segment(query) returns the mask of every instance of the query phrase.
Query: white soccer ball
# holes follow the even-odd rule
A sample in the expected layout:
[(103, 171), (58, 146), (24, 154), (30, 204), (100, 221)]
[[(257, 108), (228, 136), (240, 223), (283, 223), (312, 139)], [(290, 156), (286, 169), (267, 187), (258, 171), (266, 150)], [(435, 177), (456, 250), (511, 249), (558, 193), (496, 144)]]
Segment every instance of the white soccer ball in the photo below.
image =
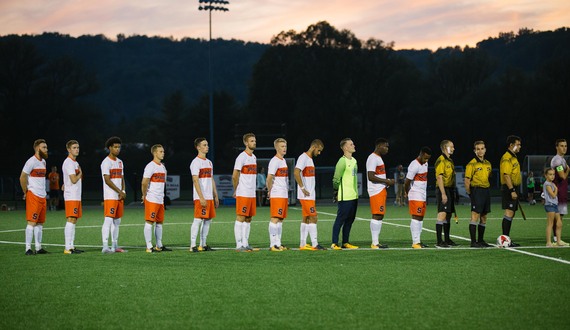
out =
[(510, 246), (511, 242), (511, 240), (509, 236), (505, 235), (499, 235), (497, 239), (497, 246), (500, 248), (505, 248)]

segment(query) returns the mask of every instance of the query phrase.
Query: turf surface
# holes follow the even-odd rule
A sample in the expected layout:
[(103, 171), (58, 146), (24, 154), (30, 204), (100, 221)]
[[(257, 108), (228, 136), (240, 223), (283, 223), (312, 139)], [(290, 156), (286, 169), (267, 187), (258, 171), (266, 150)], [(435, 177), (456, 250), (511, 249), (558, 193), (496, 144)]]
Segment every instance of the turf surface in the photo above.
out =
[[(188, 250), (190, 225), (194, 214), (192, 208), (174, 207), (165, 212), (164, 243), (175, 251), (152, 254), (145, 253), (143, 234), (143, 209), (137, 205), (126, 209), (119, 241), (129, 253), (104, 255), (100, 252), (102, 208), (87, 208), (77, 226), (76, 245), (87, 252), (80, 255), (63, 255), (63, 229), (65, 222), (63, 211), (49, 212), (44, 231), (44, 246), (51, 254), (24, 257), (24, 212), (20, 211), (0, 212), (0, 261), (4, 270), (0, 276), (1, 329), (48, 328), (168, 328), (241, 329), (338, 328), (359, 329), (382, 328), (495, 328), (502, 325), (521, 329), (570, 327), (570, 307), (566, 301), (570, 295), (570, 248), (544, 248), (545, 213), (541, 206), (525, 206), (528, 220), (524, 221), (517, 215), (512, 231), (512, 238), (523, 246), (519, 249), (468, 249), (468, 207), (458, 207), (459, 224), (452, 223), (452, 235), (461, 246), (450, 249), (410, 250), (409, 218), (406, 208), (389, 207), (381, 234), (381, 242), (390, 246), (389, 250), (370, 250), (369, 212), (367, 204), (362, 201), (351, 235), (351, 242), (364, 248), (353, 251), (300, 251), (270, 252), (265, 248), (268, 244), (268, 208), (259, 208), (251, 229), (250, 244), (263, 249), (253, 253), (236, 253), (233, 233), (234, 209), (220, 207), (207, 243), (218, 251), (191, 254)], [(301, 213), (298, 207), (292, 207), (284, 225), (283, 244), (296, 248), (299, 244), (299, 223)], [(319, 213), (319, 243), (329, 246), (335, 207), (317, 205)], [(490, 244), (500, 233), (501, 213), (499, 205), (494, 205), (485, 235)], [(429, 207), (421, 239), (431, 247), (435, 241), (435, 211)]]

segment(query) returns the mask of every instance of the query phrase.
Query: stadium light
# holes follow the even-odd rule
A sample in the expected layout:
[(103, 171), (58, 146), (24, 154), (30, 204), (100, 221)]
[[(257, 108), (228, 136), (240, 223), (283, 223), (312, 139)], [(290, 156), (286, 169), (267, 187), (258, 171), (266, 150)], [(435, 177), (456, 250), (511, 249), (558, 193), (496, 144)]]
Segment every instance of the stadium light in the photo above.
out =
[(209, 73), (209, 128), (210, 132), (209, 145), (209, 158), (213, 163), (215, 159), (214, 128), (214, 120), (213, 97), (212, 69), (211, 51), (212, 33), (212, 11), (219, 11), (226, 12), (230, 10), (225, 6), (229, 6), (229, 1), (221, 0), (199, 0), (199, 5), (198, 9), (201, 11), (208, 11), (209, 15), (209, 43), (208, 41), (209, 49), (208, 53)]

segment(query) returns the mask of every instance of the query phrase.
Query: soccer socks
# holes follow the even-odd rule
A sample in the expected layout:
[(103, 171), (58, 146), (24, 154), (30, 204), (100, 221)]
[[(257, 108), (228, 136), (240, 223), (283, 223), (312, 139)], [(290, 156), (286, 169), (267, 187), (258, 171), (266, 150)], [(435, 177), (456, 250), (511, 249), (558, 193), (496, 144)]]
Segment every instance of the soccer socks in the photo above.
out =
[(379, 220), (371, 219), (370, 223), (370, 227), (372, 238), (372, 245), (378, 245), (379, 243), (379, 237), (381, 230), (382, 224), (382, 220)]
[(26, 251), (30, 250), (31, 248), (31, 244), (33, 239), (34, 233), (34, 226), (28, 225), (27, 224), (25, 231), (25, 245)]
[(234, 227), (234, 233), (236, 244), (236, 248), (238, 248), (242, 247), (242, 222), (236, 221)]
[(484, 235), (486, 227), (486, 224), (483, 224), (479, 223), (478, 228), (478, 241), (480, 242), (484, 241)]
[(502, 234), (505, 235), (509, 236), (512, 223), (512, 218), (510, 217), (504, 216), (503, 220), (502, 221)]
[(43, 230), (43, 226), (38, 224), (37, 224), (33, 229), (35, 241), (35, 246), (36, 250), (40, 250), (41, 248), (42, 236)]
[(102, 238), (103, 248), (109, 248), (109, 244), (108, 243), (109, 239), (109, 235), (111, 231), (111, 228), (113, 223), (113, 219), (109, 217), (105, 217), (105, 219), (102, 228)]
[(207, 238), (209, 231), (211, 223), (211, 219), (207, 219), (209, 220), (203, 220), (201, 233), (200, 238), (200, 242), (201, 246), (206, 246), (207, 244)]
[(412, 236), (413, 244), (419, 244), (421, 241), (421, 234), (423, 225), (423, 221), (412, 219), (410, 224), (411, 234)]
[(155, 228), (154, 232), (156, 240), (156, 246), (160, 248), (163, 247), (162, 239), (163, 233), (163, 228), (162, 223), (155, 223)]
[(198, 234), (200, 230), (200, 225), (202, 224), (203, 220), (198, 218), (194, 218), (193, 225), (192, 223), (191, 230), (191, 247), (195, 247), (196, 245), (196, 241)]
[(441, 237), (444, 225), (444, 222), (441, 220), (437, 220), (436, 225), (436, 232), (437, 242), (438, 244), (442, 242), (442, 238)]
[(73, 223), (69, 222), (66, 222), (66, 225), (64, 230), (65, 242), (65, 250), (69, 250), (73, 248), (73, 241), (72, 243), (73, 237), (73, 232), (74, 228)]
[(450, 240), (450, 233), (451, 223), (449, 219), (447, 219), (443, 224), (444, 240), (447, 242), (451, 241)]
[(277, 223), (278, 227), (278, 235), (279, 243), (280, 245), (278, 246), (281, 246), (281, 241), (282, 233), (283, 223), (284, 222), (280, 221)]
[(251, 224), (250, 222), (244, 222), (242, 225), (242, 240), (244, 248), (249, 246), (249, 242), (248, 241), (250, 232)]
[(279, 241), (278, 234), (278, 225), (277, 223), (269, 222), (269, 228), (270, 243), (270, 247), (277, 246), (279, 247), (281, 245)]
[(308, 223), (310, 224), (306, 224), (306, 231), (310, 234), (312, 246), (315, 247), (318, 245), (317, 228), (317, 224), (315, 223)]
[(307, 237), (308, 234), (307, 225), (309, 225), (303, 222), (302, 221), (300, 228), (300, 246), (302, 247), (306, 245)]
[(111, 229), (112, 242), (112, 246), (113, 250), (117, 249), (118, 247), (119, 227), (121, 222), (121, 218), (116, 218), (118, 219), (113, 219)]
[(476, 243), (477, 221), (471, 221), (469, 225), (469, 231), (470, 235), (471, 243)]
[(144, 230), (144, 236), (146, 244), (147, 249), (151, 249), (153, 247), (152, 242), (152, 225), (146, 222), (145, 221)]

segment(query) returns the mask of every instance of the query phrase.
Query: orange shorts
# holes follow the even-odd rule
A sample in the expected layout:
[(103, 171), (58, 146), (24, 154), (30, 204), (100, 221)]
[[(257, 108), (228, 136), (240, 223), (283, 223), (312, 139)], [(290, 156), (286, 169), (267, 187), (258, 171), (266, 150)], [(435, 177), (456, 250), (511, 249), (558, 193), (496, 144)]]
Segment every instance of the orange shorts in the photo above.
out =
[(46, 198), (42, 198), (35, 195), (30, 191), (28, 190), (26, 194), (26, 220), (29, 221), (39, 223), (45, 223), (46, 217)]
[(104, 200), (104, 216), (107, 217), (113, 218), (115, 219), (120, 218), (123, 216), (124, 208), (124, 200)]
[(315, 200), (306, 200), (302, 199), (298, 201), (300, 201), (302, 208), (302, 213), (303, 217), (307, 217), (311, 216), (312, 217), (317, 217), (316, 204)]
[(164, 221), (164, 204), (154, 203), (153, 203), (146, 200), (144, 201), (145, 209), (145, 220), (154, 222), (161, 223)]
[(237, 196), (236, 199), (236, 214), (239, 216), (252, 217), (256, 215), (256, 198), (254, 197), (245, 197)]
[(270, 201), (270, 217), (272, 218), (276, 218), (283, 219), (287, 217), (288, 205), (288, 198), (271, 198)]
[(65, 201), (65, 208), (66, 218), (81, 218), (82, 216), (82, 206), (81, 201)]
[(427, 205), (426, 201), (421, 201), (409, 200), (409, 210), (411, 215), (414, 216), (419, 216), (423, 217), (425, 214)]
[(387, 191), (388, 190), (384, 189), (379, 193), (370, 197), (370, 201), (371, 213), (374, 215), (385, 215), (386, 205)]
[(214, 201), (212, 200), (206, 200), (207, 204), (206, 207), (202, 207), (200, 203), (200, 200), (194, 200), (194, 218), (203, 219), (210, 219), (215, 218), (216, 214)]

